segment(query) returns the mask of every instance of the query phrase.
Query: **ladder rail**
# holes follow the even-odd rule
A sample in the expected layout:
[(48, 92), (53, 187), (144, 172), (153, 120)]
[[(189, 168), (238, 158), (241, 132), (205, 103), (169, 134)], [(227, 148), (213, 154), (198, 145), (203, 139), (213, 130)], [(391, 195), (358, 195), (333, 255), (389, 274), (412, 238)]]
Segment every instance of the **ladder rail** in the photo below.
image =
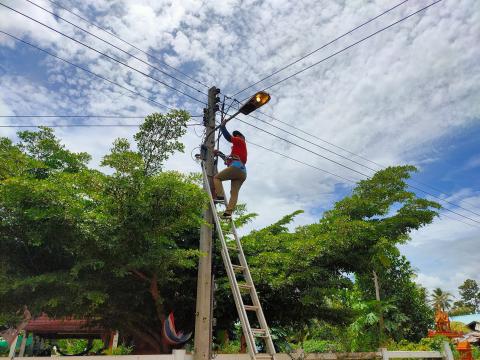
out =
[(257, 307), (257, 317), (260, 323), (260, 327), (266, 331), (266, 338), (265, 342), (267, 347), (268, 353), (275, 354), (275, 350), (268, 325), (266, 321), (256, 289), (246, 259), (236, 228), (232, 220), (231, 224), (235, 239), (237, 243), (238, 248), (240, 249), (239, 254), (240, 263), (244, 268), (244, 273), (247, 284), (251, 285), (250, 295), (252, 299), (253, 305)]
[[(220, 219), (219, 218), (212, 195), (204, 164), (202, 161), (202, 169), (204, 181), (204, 186), (208, 193), (213, 215), (217, 228), (222, 247), (221, 255), (224, 262), (227, 273), (234, 298), (234, 301), (241, 321), (242, 329), (245, 335), (246, 340), (250, 355), (254, 358), (257, 352), (254, 338), (246, 311), (244, 307), (243, 301), (235, 274), (232, 265), (230, 256), (228, 252), (227, 245), (221, 227)], [(238, 249), (242, 248), (237, 245)]]

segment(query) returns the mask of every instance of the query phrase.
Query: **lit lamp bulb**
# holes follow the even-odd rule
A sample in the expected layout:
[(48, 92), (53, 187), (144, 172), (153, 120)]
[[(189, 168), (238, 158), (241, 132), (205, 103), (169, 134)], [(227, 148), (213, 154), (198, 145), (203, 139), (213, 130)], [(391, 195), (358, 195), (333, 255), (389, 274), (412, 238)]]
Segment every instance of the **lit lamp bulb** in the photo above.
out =
[(263, 91), (259, 91), (254, 95), (250, 98), (250, 100), (243, 105), (240, 109), (239, 111), (244, 114), (246, 115), (264, 105), (270, 100), (270, 95), (267, 93)]

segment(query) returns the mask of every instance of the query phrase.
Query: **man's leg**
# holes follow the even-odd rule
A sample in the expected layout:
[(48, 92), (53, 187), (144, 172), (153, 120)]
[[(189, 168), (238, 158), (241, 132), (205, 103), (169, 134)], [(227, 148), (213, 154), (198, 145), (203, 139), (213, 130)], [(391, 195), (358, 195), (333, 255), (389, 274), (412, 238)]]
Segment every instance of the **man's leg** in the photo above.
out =
[(237, 203), (239, 191), (242, 185), (246, 178), (246, 173), (241, 170), (237, 168), (233, 168), (235, 169), (234, 176), (232, 177), (231, 186), (231, 193), (229, 202), (227, 208), (225, 212), (229, 214), (232, 214), (234, 210)]
[(232, 169), (231, 167), (227, 167), (220, 172), (214, 176), (213, 180), (214, 184), (215, 192), (216, 197), (220, 197), (224, 198), (225, 197), (223, 188), (222, 181), (231, 180), (231, 179), (233, 175)]

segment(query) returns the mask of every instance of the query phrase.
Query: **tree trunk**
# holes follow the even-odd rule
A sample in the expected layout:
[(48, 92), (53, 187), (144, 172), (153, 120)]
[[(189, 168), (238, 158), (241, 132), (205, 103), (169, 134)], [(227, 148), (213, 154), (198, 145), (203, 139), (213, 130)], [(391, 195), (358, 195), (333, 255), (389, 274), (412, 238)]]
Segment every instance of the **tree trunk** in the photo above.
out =
[(384, 320), (381, 308), (380, 301), (381, 301), (380, 294), (380, 288), (378, 280), (377, 274), (374, 269), (373, 272), (373, 277), (375, 288), (376, 299), (378, 302), (379, 325), (380, 337), (380, 343), (382, 343), (384, 339)]
[(247, 351), (247, 345), (245, 335), (242, 333), (240, 340), (240, 353), (246, 353)]
[(163, 304), (163, 300), (160, 295), (158, 285), (158, 281), (157, 274), (154, 273), (151, 278), (148, 277), (143, 273), (137, 270), (131, 270), (131, 272), (141, 279), (150, 282), (149, 291), (151, 295), (154, 302), (155, 309), (157, 316), (161, 323), (162, 327), (159, 333), (160, 337), (159, 345), (161, 349), (161, 353), (170, 353), (171, 347), (165, 340), (162, 335), (164, 322), (165, 322), (166, 318), (165, 310)]

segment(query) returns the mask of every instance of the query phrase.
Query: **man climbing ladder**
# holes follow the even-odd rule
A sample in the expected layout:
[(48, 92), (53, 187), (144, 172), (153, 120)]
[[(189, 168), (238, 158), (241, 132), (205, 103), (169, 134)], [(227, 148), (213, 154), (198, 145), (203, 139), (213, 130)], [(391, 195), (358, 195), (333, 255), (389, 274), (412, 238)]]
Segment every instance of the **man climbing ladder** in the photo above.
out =
[(225, 218), (230, 218), (235, 208), (238, 198), (239, 191), (243, 183), (246, 179), (247, 173), (245, 165), (247, 161), (247, 150), (245, 138), (238, 130), (233, 131), (231, 135), (225, 127), (225, 121), (223, 121), (220, 127), (222, 133), (226, 140), (232, 143), (231, 155), (227, 157), (225, 163), (228, 167), (221, 171), (221, 172), (214, 176), (214, 184), (216, 196), (215, 202), (224, 202), (225, 196), (222, 181), (231, 180), (231, 193), (229, 202), (223, 216)]

